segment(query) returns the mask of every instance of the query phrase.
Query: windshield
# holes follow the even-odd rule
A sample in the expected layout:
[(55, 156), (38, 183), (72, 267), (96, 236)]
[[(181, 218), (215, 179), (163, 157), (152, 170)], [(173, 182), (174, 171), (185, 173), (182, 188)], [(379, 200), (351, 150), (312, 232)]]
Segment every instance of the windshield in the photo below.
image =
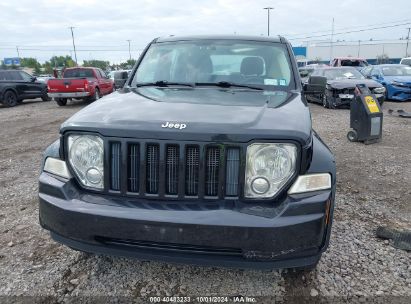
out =
[(388, 66), (382, 68), (382, 72), (384, 76), (411, 76), (411, 67), (405, 66)]
[(355, 79), (364, 79), (364, 77), (360, 72), (355, 69), (348, 68), (346, 69), (334, 68), (336, 69), (328, 69), (324, 71), (324, 75), (327, 79), (332, 80)]
[(197, 41), (187, 41), (156, 43), (151, 45), (139, 66), (133, 81), (132, 85), (162, 81), (173, 83), (208, 83), (227, 82), (239, 84), (288, 87), (292, 82), (292, 73), (288, 53), (284, 45), (279, 43), (248, 41), (222, 40), (201, 40)]
[(71, 70), (66, 70), (63, 75), (63, 78), (90, 78), (94, 77), (93, 71), (90, 69), (69, 69)]
[(341, 66), (346, 66), (359, 67), (363, 67), (368, 66), (368, 63), (366, 61), (360, 60), (341, 60)]

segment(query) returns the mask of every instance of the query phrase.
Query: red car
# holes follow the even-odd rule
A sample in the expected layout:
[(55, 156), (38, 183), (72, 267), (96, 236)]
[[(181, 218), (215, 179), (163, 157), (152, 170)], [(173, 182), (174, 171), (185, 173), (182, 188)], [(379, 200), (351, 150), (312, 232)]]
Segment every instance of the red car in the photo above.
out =
[(90, 67), (78, 67), (74, 68), (69, 68), (65, 69), (61, 79), (50, 79), (48, 82), (48, 96), (54, 98), (58, 105), (63, 106), (67, 104), (68, 99), (82, 99), (90, 101), (94, 101), (98, 99), (102, 96), (113, 92), (114, 88), (114, 83), (101, 69)]

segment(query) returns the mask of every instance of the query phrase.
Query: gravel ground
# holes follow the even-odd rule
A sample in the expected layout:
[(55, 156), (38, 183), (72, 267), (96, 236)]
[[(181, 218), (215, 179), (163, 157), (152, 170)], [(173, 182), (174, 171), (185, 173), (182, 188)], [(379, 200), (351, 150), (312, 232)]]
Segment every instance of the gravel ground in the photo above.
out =
[[(130, 259), (88, 255), (73, 251), (52, 241), (47, 232), (40, 228), (38, 221), (37, 180), (42, 151), (58, 137), (58, 127), (64, 120), (83, 107), (84, 103), (71, 104), (66, 107), (59, 107), (53, 102), (27, 102), (14, 108), (0, 108), (0, 223), (0, 302), (25, 299), (29, 301), (66, 302), (81, 296), (90, 301), (102, 300), (97, 296), (110, 296), (106, 300), (124, 296), (125, 301), (136, 299), (142, 303), (150, 302), (148, 296), (190, 296), (195, 300), (194, 296), (254, 296), (256, 303), (285, 302), (303, 302), (308, 300), (319, 302), (368, 302), (373, 301), (411, 303), (411, 253), (392, 247), (390, 242), (375, 238), (375, 230), (380, 224), (411, 228), (411, 176), (410, 172), (411, 120), (384, 115), (384, 137), (380, 143), (368, 146), (358, 143), (349, 143), (346, 138), (349, 122), (349, 110), (327, 110), (317, 105), (311, 105), (314, 127), (336, 155), (338, 176), (336, 206), (330, 247), (321, 260), (315, 271), (300, 273), (285, 271), (266, 272), (198, 267), (151, 262), (142, 262)], [(385, 115), (388, 108), (401, 109), (411, 112), (411, 103), (387, 103), (383, 104)], [(14, 298), (6, 296), (31, 296), (31, 298)]]

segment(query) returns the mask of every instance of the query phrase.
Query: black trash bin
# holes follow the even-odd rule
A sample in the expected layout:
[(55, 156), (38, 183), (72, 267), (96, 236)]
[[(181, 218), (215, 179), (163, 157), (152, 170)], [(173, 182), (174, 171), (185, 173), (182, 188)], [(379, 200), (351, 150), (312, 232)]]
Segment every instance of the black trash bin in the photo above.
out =
[(382, 136), (383, 113), (379, 104), (375, 96), (373, 95), (365, 84), (357, 84), (355, 91), (355, 97), (350, 105), (350, 125), (351, 129), (347, 134), (348, 141), (355, 142), (359, 141), (368, 144), (379, 142)]

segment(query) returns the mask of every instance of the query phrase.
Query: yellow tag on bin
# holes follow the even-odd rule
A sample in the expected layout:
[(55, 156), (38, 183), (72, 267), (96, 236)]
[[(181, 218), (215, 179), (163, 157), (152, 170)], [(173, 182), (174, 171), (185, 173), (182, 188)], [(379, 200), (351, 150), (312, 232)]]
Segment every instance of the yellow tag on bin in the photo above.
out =
[(365, 101), (370, 112), (371, 113), (380, 113), (379, 108), (375, 100), (372, 96), (365, 96)]

